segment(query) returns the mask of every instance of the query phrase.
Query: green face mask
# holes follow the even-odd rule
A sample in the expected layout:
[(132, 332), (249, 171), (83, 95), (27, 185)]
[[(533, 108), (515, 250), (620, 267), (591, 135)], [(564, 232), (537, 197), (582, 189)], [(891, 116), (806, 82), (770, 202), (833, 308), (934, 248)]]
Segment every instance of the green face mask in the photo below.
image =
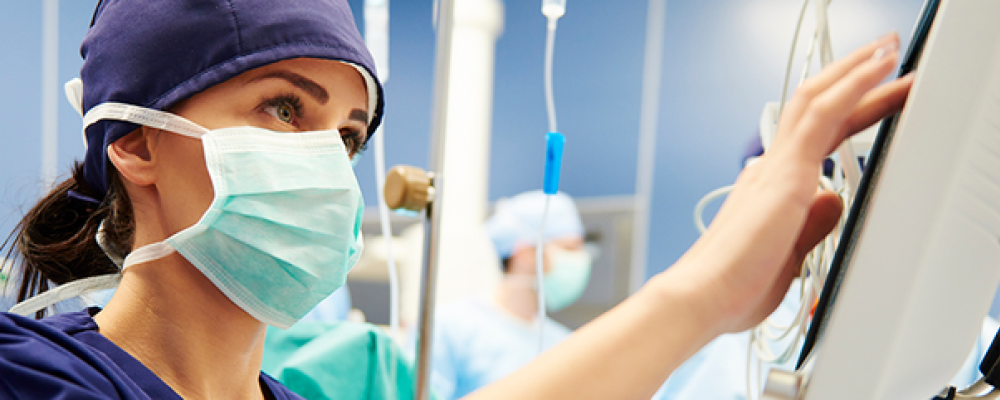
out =
[[(344, 143), (338, 131), (278, 132), (252, 126), (241, 126), (209, 130), (179, 116), (164, 112), (118, 103), (106, 103), (91, 109), (84, 119), (85, 124), (102, 119), (112, 119), (146, 125), (201, 140), (214, 194), (212, 203), (197, 222), (163, 240), (137, 248), (125, 258), (122, 269), (159, 259), (177, 252), (193, 265), (236, 305), (262, 322), (285, 329), (294, 324), (320, 302), (344, 284), (347, 273), (359, 259), (363, 246), (360, 229), (364, 202)], [(120, 274), (77, 280), (22, 303), (16, 311), (29, 313), (63, 299), (54, 296), (74, 295), (116, 286)]]
[(585, 250), (565, 250), (555, 247), (551, 247), (546, 249), (552, 263), (550, 271), (543, 278), (545, 297), (546, 309), (554, 312), (563, 309), (579, 299), (587, 285), (591, 271), (592, 259), (591, 255)]

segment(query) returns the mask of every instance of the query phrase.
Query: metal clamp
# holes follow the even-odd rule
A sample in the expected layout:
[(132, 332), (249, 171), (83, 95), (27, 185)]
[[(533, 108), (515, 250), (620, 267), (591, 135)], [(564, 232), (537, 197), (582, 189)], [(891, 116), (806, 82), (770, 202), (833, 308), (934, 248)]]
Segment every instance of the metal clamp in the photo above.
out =
[(394, 210), (403, 209), (418, 212), (423, 211), (435, 197), (435, 190), (432, 184), (433, 174), (412, 166), (396, 166), (389, 171), (386, 177), (384, 188), (384, 198), (389, 208)]

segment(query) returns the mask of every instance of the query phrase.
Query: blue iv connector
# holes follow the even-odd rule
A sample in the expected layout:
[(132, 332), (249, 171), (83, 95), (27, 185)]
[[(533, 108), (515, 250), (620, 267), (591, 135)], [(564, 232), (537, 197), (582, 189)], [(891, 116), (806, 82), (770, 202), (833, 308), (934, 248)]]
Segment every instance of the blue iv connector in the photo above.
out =
[(558, 192), (561, 169), (561, 162), (565, 141), (565, 137), (561, 134), (557, 132), (551, 132), (546, 135), (546, 158), (544, 172), (543, 190), (546, 195), (554, 195)]

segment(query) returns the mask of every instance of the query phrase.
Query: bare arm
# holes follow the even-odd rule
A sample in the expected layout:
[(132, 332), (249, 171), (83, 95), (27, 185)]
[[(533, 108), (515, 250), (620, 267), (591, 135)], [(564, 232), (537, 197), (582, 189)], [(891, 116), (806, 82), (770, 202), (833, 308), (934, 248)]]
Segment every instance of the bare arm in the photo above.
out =
[(833, 228), (843, 207), (833, 193), (817, 191), (821, 161), (847, 137), (902, 107), (913, 78), (907, 77), (876, 87), (898, 62), (898, 36), (890, 35), (859, 49), (807, 81), (792, 97), (781, 117), (774, 146), (755, 165), (745, 170), (707, 232), (671, 268), (651, 279), (644, 288), (623, 303), (577, 331), (570, 338), (518, 372), (469, 396), (473, 399), (648, 399), (676, 367), (719, 334), (747, 330), (772, 312), (780, 302), (806, 253)]

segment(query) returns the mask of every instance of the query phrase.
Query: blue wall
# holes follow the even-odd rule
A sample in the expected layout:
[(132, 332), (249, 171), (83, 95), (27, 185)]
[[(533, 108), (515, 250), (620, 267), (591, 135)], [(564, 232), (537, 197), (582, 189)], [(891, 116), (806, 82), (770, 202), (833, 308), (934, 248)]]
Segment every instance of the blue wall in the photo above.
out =
[[(744, 145), (755, 134), (764, 101), (776, 101), (801, 0), (703, 0), (695, 1), (668, 1), (664, 62), (648, 274), (659, 272), (674, 262), (697, 237), (690, 218), (693, 205), (704, 193), (735, 180)], [(633, 193), (647, 1), (643, 0), (569, 1), (567, 15), (560, 20), (555, 57), (555, 89), (560, 128), (568, 137), (562, 189), (575, 196), (627, 195)], [(538, 1), (506, 1), (505, 31), (498, 42), (491, 164), (490, 199), (540, 187), (546, 120), (542, 84), (545, 25)], [(0, 74), (0, 116), (5, 128), (0, 146), (0, 232), (10, 232), (20, 215), (38, 197), (40, 161), (40, 89), (41, 1), (8, 2), (0, 18)], [(431, 27), (431, 1), (396, 0), (391, 3), (391, 78), (386, 87), (388, 104), (385, 122), (388, 164), (426, 165), (430, 122), (434, 32)], [(835, 55), (840, 55), (887, 32), (898, 31), (906, 40), (923, 0), (839, 0), (832, 3), (831, 16)], [(60, 42), (60, 81), (76, 77), (80, 64), (78, 49), (96, 0), (61, 1)], [(60, 96), (60, 170), (65, 178), (73, 160), (83, 155), (79, 118)], [(359, 165), (359, 175), (369, 204), (375, 200), (373, 158), (369, 155)], [(354, 10), (360, 10), (361, 0), (351, 0)]]

